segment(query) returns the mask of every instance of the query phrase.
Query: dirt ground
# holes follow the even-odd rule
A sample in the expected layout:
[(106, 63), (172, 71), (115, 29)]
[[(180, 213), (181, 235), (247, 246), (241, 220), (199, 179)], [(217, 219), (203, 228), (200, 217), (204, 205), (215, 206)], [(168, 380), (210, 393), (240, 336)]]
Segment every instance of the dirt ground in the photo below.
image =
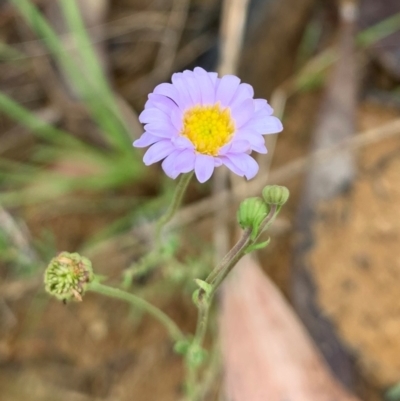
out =
[[(399, 187), (400, 167), (400, 139), (396, 137), (365, 148), (359, 152), (359, 171), (358, 178), (349, 194), (342, 198), (321, 206), (320, 218), (315, 228), (317, 239), (316, 247), (309, 256), (313, 274), (317, 283), (319, 301), (323, 312), (332, 319), (343, 340), (355, 354), (362, 370), (373, 383), (382, 388), (396, 383), (400, 377), (400, 362), (398, 356), (400, 352), (399, 334), (400, 330), (400, 305), (398, 301), (398, 290), (400, 283), (400, 254), (399, 250), (400, 228), (400, 191)], [(359, 126), (361, 130), (372, 128), (399, 116), (399, 111), (392, 111), (369, 104), (363, 104), (359, 111)]]

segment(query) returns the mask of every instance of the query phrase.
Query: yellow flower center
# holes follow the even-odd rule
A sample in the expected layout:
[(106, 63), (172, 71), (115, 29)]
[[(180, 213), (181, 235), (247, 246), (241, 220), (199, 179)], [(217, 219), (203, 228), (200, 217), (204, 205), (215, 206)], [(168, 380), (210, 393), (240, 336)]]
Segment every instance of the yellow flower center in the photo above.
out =
[(183, 119), (183, 130), (181, 134), (189, 139), (193, 144), (197, 152), (208, 155), (216, 156), (220, 148), (229, 142), (232, 137), (235, 127), (228, 108), (222, 109), (218, 103), (212, 106), (195, 106), (185, 112)]

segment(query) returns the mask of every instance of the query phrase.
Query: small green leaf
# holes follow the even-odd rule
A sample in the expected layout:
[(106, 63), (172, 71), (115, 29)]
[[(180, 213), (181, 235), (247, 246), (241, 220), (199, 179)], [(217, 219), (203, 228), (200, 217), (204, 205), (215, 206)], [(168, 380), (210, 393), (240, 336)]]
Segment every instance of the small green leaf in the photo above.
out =
[(200, 306), (199, 295), (200, 289), (196, 289), (193, 293), (192, 296), (192, 300), (194, 304), (198, 307)]
[(211, 284), (210, 284), (205, 281), (199, 279), (195, 279), (196, 284), (207, 294), (205, 295), (210, 295), (210, 292), (211, 294), (213, 288)]
[(257, 250), (262, 249), (269, 245), (270, 241), (270, 237), (269, 239), (263, 242), (254, 244), (251, 245), (247, 248), (245, 253), (247, 254), (253, 251)]

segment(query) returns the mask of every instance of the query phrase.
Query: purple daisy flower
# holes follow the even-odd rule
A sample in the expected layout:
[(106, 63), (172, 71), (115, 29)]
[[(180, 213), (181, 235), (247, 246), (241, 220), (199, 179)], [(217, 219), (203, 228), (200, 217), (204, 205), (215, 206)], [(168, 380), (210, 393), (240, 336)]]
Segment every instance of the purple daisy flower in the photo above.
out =
[(149, 96), (144, 110), (139, 117), (140, 122), (144, 124), (145, 133), (132, 144), (136, 147), (150, 147), (145, 154), (143, 160), (147, 166), (162, 160), (162, 168), (168, 176), (174, 179), (181, 173), (187, 173), (194, 170), (198, 181), (202, 183), (210, 178), (215, 168), (224, 165), (236, 174), (251, 180), (258, 172), (258, 163), (249, 155), (252, 151), (267, 153), (263, 135), (281, 132), (283, 128), (280, 120), (272, 115), (273, 110), (264, 99), (253, 99), (254, 93), (252, 86), (240, 82), (239, 77), (228, 75), (218, 78), (217, 73), (209, 73), (198, 67), (191, 71), (186, 70), (182, 73), (177, 73), (172, 76), (172, 83), (163, 83), (157, 86)]

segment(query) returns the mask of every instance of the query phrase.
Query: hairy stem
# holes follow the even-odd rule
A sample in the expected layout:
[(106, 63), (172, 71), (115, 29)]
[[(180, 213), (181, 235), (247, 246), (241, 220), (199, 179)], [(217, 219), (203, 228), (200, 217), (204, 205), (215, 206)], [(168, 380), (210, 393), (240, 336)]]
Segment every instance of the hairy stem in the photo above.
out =
[(161, 236), (162, 230), (167, 223), (171, 220), (179, 208), (183, 199), (185, 193), (188, 185), (194, 173), (192, 171), (191, 173), (183, 174), (180, 178), (177, 186), (171, 203), (168, 209), (164, 215), (159, 219), (156, 225), (156, 246), (159, 246), (161, 241)]
[(228, 264), (230, 264), (233, 259), (238, 255), (240, 251), (243, 247), (247, 246), (247, 242), (249, 241), (251, 233), (251, 229), (247, 228), (243, 233), (241, 238), (239, 240), (224, 257), (221, 261), (209, 275), (205, 281), (208, 283), (212, 284), (216, 278), (221, 272), (225, 270)]
[[(214, 295), (224, 280), (245, 253), (249, 246), (255, 244), (262, 232), (273, 222), (279, 211), (276, 205), (272, 205), (269, 213), (262, 223), (259, 229), (259, 233), (254, 240), (251, 239), (252, 229), (248, 227), (244, 230), (241, 237), (233, 247), (205, 280), (209, 284), (211, 284), (211, 290), (208, 294), (200, 288), (198, 298), (198, 319), (195, 336), (192, 342), (192, 347), (202, 347), (207, 330), (210, 311)], [(188, 377), (187, 386), (191, 394), (195, 393), (198, 373), (198, 369), (188, 363)], [(196, 395), (191, 397), (196, 400)]]
[(185, 337), (183, 333), (172, 319), (162, 311), (148, 302), (141, 298), (123, 290), (105, 285), (101, 284), (95, 280), (87, 285), (87, 290), (94, 292), (113, 298), (123, 300), (143, 311), (151, 315), (163, 325), (168, 331), (172, 339), (175, 341), (183, 340)]
[(162, 249), (162, 244), (161, 237), (162, 231), (166, 224), (170, 222), (181, 205), (183, 198), (189, 183), (194, 174), (192, 171), (191, 173), (183, 174), (180, 178), (176, 188), (171, 202), (165, 214), (156, 222), (155, 239), (155, 244), (153, 249), (136, 263), (125, 270), (123, 283), (123, 287), (127, 288), (131, 286), (134, 276), (143, 275), (152, 270), (155, 266), (163, 257), (160, 257)]
[(255, 244), (261, 234), (274, 220), (277, 214), (277, 205), (272, 205), (269, 213), (262, 223), (259, 229), (259, 233), (255, 239), (251, 241), (251, 229), (246, 229), (243, 233), (241, 239), (237, 243), (231, 250), (235, 250), (231, 257), (227, 262), (225, 266), (220, 269), (213, 280), (210, 284), (212, 284), (212, 291), (210, 295), (211, 299), (223, 281), (231, 271), (239, 260), (244, 256), (249, 245)]

